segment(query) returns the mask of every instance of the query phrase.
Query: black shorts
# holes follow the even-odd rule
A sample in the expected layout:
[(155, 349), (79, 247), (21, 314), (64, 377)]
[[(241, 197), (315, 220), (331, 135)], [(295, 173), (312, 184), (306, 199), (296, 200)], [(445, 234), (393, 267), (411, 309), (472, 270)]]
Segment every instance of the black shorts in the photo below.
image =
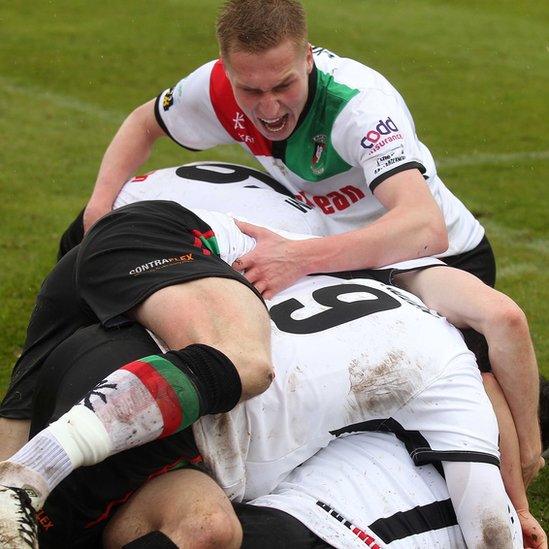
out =
[(112, 212), (97, 222), (80, 244), (64, 255), (46, 279), (41, 289), (31, 318), (23, 351), (13, 370), (10, 385), (0, 407), (0, 416), (15, 419), (30, 419), (32, 398), (36, 383), (35, 377), (45, 359), (54, 348), (78, 329), (96, 323), (99, 319), (109, 328), (131, 323), (124, 313), (163, 287), (205, 277), (232, 278), (244, 284), (262, 298), (248, 281), (204, 246), (197, 235), (209, 232), (211, 228), (193, 213), (171, 201), (151, 201), (132, 204)]
[(279, 549), (283, 548), (302, 549), (323, 549), (333, 547), (323, 540), (292, 515), (275, 508), (236, 503), (232, 505), (242, 525), (243, 531), (243, 538), (242, 549)]
[(33, 395), (39, 370), (47, 357), (60, 343), (80, 328), (97, 322), (97, 318), (80, 298), (75, 281), (75, 262), (79, 248), (75, 248), (63, 257), (46, 278), (40, 290), (30, 319), (22, 354), (17, 361), (12, 372), (10, 385), (0, 407), (0, 416), (13, 419), (30, 419)]
[(77, 286), (82, 297), (106, 327), (118, 326), (128, 322), (126, 313), (159, 289), (175, 284), (207, 277), (217, 277), (235, 279), (248, 287), (261, 299), (260, 295), (248, 281), (224, 262), (204, 244), (198, 235), (208, 235), (212, 229), (194, 213), (174, 202), (166, 201), (146, 201), (131, 204), (113, 211), (102, 218), (94, 225), (81, 243), (77, 264)]
[[(192, 430), (188, 428), (182, 432), (112, 456), (98, 465), (78, 469), (55, 488), (38, 517), (40, 528), (40, 548), (94, 548), (101, 547), (102, 532), (109, 519), (119, 506), (125, 502), (133, 492), (149, 479), (157, 475), (182, 467), (200, 467), (201, 459), (195, 444)], [(32, 434), (60, 416), (85, 395), (94, 385), (121, 365), (158, 352), (158, 348), (145, 330), (137, 324), (113, 330), (105, 330), (97, 324), (80, 329), (56, 348), (46, 360), (40, 373), (33, 415)]]
[(494, 287), (496, 278), (496, 265), (492, 247), (489, 241), (485, 235), (478, 245), (471, 250), (458, 255), (440, 258), (450, 266), (456, 268), (466, 271), (476, 276), (489, 286)]

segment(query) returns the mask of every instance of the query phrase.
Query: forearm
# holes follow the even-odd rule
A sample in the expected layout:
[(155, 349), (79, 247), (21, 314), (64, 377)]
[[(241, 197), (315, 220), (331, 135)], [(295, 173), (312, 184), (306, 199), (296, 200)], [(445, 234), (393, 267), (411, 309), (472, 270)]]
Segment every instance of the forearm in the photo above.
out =
[(529, 468), (536, 464), (541, 453), (541, 436), (538, 417), (539, 387), (539, 373), (532, 343), (525, 318), (519, 318), (522, 312), (518, 310), (499, 322), (492, 322), (485, 330), (489, 348), (489, 357), (493, 372), (502, 388), (516, 426), (520, 448), (521, 464), (526, 475)]
[(500, 435), (500, 439), (499, 443), (501, 456), (501, 463), (500, 467), (501, 473), (507, 493), (516, 510), (528, 510), (529, 508), (526, 492), (522, 476), (520, 461), (518, 437), (512, 417), (504, 395), (495, 378), (490, 374), (483, 374), (483, 380), (485, 389), (489, 397), (496, 414)]
[(149, 157), (154, 142), (164, 133), (154, 119), (152, 101), (134, 110), (123, 123), (107, 149), (102, 160), (95, 186), (87, 208), (89, 214), (93, 210), (104, 213), (112, 209), (112, 205), (122, 186)]
[(400, 261), (439, 254), (446, 250), (448, 246), (447, 235), (438, 210), (433, 210), (432, 216), (424, 212), (420, 215), (397, 206), (385, 214), (369, 226), (353, 231), (310, 241), (300, 241), (295, 243), (297, 254), (308, 274), (318, 272), (329, 272), (379, 267)]
[(459, 327), (472, 328), (484, 335), (488, 343), (490, 360), (493, 372), (502, 388), (510, 408), (519, 436), (521, 460), (527, 477), (527, 467), (536, 464), (541, 452), (540, 430), (538, 420), (539, 377), (536, 359), (525, 315), (512, 300), (500, 292), (486, 285), (469, 273), (447, 267), (438, 267), (419, 272), (399, 275), (398, 284), (417, 295), (430, 307), (445, 316), (450, 322)]

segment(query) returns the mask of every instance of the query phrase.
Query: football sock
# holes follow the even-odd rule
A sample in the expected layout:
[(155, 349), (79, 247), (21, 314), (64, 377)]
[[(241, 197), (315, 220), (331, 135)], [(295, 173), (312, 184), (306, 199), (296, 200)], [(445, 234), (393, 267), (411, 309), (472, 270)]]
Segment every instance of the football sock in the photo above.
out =
[(40, 507), (50, 491), (73, 470), (83, 465), (92, 465), (115, 453), (170, 435), (186, 428), (203, 415), (229, 411), (238, 403), (242, 390), (240, 378), (235, 366), (222, 352), (202, 344), (190, 346), (182, 350), (146, 357), (119, 368), (94, 387), (81, 401), (60, 418), (38, 434), (8, 461), (0, 464), (0, 484), (21, 487), (22, 482), (33, 485), (23, 478), (23, 474), (38, 479), (38, 498), (32, 502)]

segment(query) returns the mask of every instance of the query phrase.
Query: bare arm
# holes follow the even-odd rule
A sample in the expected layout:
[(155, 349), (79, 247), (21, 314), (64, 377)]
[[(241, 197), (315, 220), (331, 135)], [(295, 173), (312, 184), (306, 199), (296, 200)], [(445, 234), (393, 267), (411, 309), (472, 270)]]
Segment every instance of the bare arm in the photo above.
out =
[(148, 159), (154, 142), (165, 133), (157, 123), (154, 113), (154, 99), (137, 108), (128, 116), (119, 129), (106, 151), (101, 164), (95, 186), (84, 214), (84, 227), (86, 231), (100, 217), (112, 209), (112, 205), (119, 191), (128, 178)]
[(448, 267), (436, 267), (417, 272), (406, 273), (397, 277), (396, 283), (419, 297), (431, 308), (445, 316), (450, 322), (459, 327), (470, 327), (484, 335), (488, 343), (490, 360), (494, 374), (503, 390), (518, 431), (522, 469), (526, 485), (534, 478), (540, 468), (541, 440), (538, 416), (539, 386), (538, 368), (526, 318), (521, 309), (507, 296), (488, 286), (471, 274)]
[(508, 495), (516, 510), (520, 520), (524, 538), (524, 547), (540, 549), (547, 547), (547, 537), (539, 524), (529, 511), (529, 506), (521, 471), (519, 451), (519, 446), (516, 429), (508, 406), (500, 386), (492, 374), (483, 374), (484, 387), (490, 399), (497, 418), (500, 434), (501, 472), (505, 487)]
[(259, 242), (253, 251), (242, 257), (235, 267), (246, 272), (246, 276), (266, 298), (270, 298), (303, 276), (310, 273), (360, 269), (381, 266), (403, 260), (439, 254), (448, 248), (448, 238), (442, 214), (418, 170), (412, 169), (397, 174), (389, 178), (376, 188), (375, 195), (388, 211), (371, 225), (346, 233), (307, 241), (289, 241), (265, 229), (260, 229), (250, 224), (240, 223), (241, 229)]

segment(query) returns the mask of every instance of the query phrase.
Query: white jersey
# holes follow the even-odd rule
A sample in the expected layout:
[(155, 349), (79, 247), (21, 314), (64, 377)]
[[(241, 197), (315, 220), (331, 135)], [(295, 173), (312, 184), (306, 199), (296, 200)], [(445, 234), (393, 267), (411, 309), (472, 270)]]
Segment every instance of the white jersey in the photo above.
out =
[(498, 463), (497, 425), (473, 356), (467, 349), (459, 332), (438, 315), (430, 311), (414, 296), (372, 280), (364, 279), (343, 280), (332, 276), (305, 277), (269, 303), (272, 322), (272, 343), (275, 380), (266, 392), (238, 406), (229, 413), (201, 418), (194, 426), (195, 439), (208, 467), (231, 499), (249, 499), (267, 494), (297, 466), (325, 446), (336, 436), (364, 430), (386, 430), (408, 439), (408, 449), (417, 464), (444, 459)]
[[(268, 228), (289, 239), (302, 239), (314, 236), (324, 236), (324, 222), (317, 210), (289, 196), (284, 188), (267, 174), (245, 166), (216, 162), (201, 162), (156, 170), (133, 178), (126, 183), (119, 193), (114, 204), (114, 209), (136, 202), (151, 200), (167, 200), (175, 202), (193, 211), (212, 227), (220, 246), (220, 257), (231, 265), (235, 259), (248, 252), (256, 241), (240, 234), (231, 219), (214, 214), (216, 212)], [(444, 265), (442, 261), (432, 257), (427, 257), (395, 263), (375, 270), (387, 272), (385, 279), (390, 281), (394, 273), (423, 268), (427, 266)]]
[(144, 175), (137, 176), (128, 181), (121, 190), (114, 204), (114, 209), (137, 201), (152, 200), (171, 200), (189, 209), (202, 208), (212, 211), (218, 211), (254, 224), (285, 231), (307, 235), (324, 235), (324, 227), (322, 217), (315, 209), (294, 198), (286, 189), (267, 174), (245, 166), (216, 162), (203, 162), (156, 170)]
[(473, 249), (483, 237), (485, 231), (465, 207), (444, 185), (438, 176), (432, 155), (417, 137), (413, 120), (401, 96), (381, 74), (353, 60), (341, 58), (322, 48), (314, 48), (315, 65), (309, 80), (309, 97), (300, 123), (289, 138), (283, 141), (272, 142), (262, 136), (238, 106), (221, 61), (213, 61), (204, 65), (158, 97), (155, 107), (156, 118), (161, 126), (177, 143), (192, 149), (205, 149), (224, 143), (238, 143), (256, 158), (275, 179), (306, 203), (316, 207), (323, 217), (327, 234), (337, 234), (368, 225), (387, 212), (372, 192), (387, 178), (401, 171), (416, 168), (422, 173), (444, 216), (449, 236), (449, 248), (441, 257), (451, 256)]
[(344, 549), (378, 549), (384, 547), (397, 549), (466, 548), (444, 479), (433, 465), (415, 466), (403, 444), (392, 435), (381, 433), (361, 433), (333, 440), (323, 449), (295, 470), (270, 494), (251, 501), (254, 505), (271, 507), (281, 510), (293, 516), (333, 547)]

